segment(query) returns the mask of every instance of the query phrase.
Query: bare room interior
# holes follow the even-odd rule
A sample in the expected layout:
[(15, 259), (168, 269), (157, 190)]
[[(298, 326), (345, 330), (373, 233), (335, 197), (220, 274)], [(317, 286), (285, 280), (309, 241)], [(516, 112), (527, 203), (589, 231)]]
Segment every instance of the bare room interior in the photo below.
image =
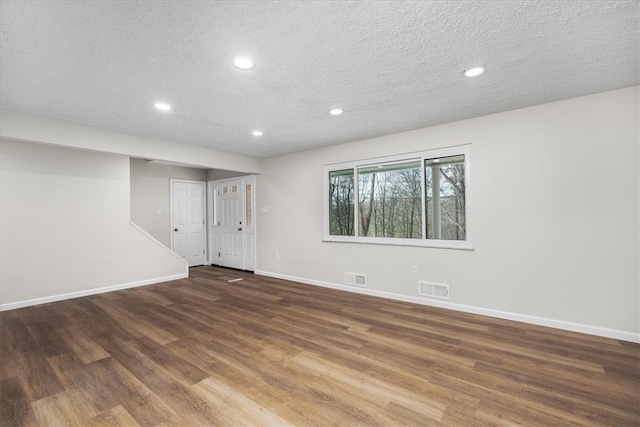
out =
[(640, 426), (640, 6), (638, 1), (463, 1), (42, 2), (2, 0), (0, 10), (0, 426)]

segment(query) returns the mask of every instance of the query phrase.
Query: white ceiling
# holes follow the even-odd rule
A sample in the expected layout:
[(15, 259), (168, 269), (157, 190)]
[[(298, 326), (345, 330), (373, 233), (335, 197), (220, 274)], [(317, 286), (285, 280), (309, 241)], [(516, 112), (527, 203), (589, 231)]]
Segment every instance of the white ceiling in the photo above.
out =
[[(182, 143), (206, 145), (217, 149), (257, 157), (265, 157), (368, 138), (639, 84), (639, 1), (406, 1), (350, 2), (326, 1), (257, 2), (9, 1), (1, 1), (0, 104), (4, 108), (79, 122)], [(252, 57), (256, 65), (252, 71), (235, 70), (231, 60), (240, 54)], [(483, 65), (487, 72), (473, 79), (462, 77), (465, 67)], [(173, 110), (163, 114), (152, 106), (158, 99), (171, 103)], [(342, 116), (332, 117), (327, 111), (337, 105), (346, 110)], [(261, 138), (250, 135), (257, 127), (265, 132)]]

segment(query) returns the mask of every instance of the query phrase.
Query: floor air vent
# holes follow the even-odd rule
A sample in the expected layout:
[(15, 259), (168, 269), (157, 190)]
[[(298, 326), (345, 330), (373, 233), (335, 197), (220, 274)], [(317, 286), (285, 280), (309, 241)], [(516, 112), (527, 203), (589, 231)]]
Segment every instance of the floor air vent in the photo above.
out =
[(449, 285), (423, 281), (419, 281), (419, 289), (418, 293), (423, 296), (431, 297), (435, 298), (444, 299), (449, 299)]
[(366, 287), (366, 275), (362, 274), (356, 273), (345, 272), (345, 284), (349, 285), (362, 287)]

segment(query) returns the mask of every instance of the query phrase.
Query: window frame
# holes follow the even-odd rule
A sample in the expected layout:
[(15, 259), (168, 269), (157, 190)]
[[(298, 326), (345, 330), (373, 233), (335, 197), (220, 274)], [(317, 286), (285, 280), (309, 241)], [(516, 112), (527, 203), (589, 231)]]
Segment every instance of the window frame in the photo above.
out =
[[(472, 219), (470, 197), (472, 191), (471, 180), (471, 144), (433, 149), (423, 151), (330, 164), (324, 165), (324, 208), (324, 221), (323, 242), (333, 242), (423, 247), (469, 250), (473, 250), (472, 237)], [(358, 169), (362, 168), (404, 163), (413, 161), (420, 161), (422, 217), (422, 235), (421, 239), (411, 238), (368, 237), (359, 236), (359, 204)], [(427, 217), (425, 182), (425, 160), (454, 156), (464, 154), (465, 192), (465, 240), (426, 239), (426, 215)], [(329, 174), (333, 171), (345, 170), (352, 169), (354, 182), (354, 236), (330, 235), (329, 210), (330, 202), (329, 197), (330, 181)]]

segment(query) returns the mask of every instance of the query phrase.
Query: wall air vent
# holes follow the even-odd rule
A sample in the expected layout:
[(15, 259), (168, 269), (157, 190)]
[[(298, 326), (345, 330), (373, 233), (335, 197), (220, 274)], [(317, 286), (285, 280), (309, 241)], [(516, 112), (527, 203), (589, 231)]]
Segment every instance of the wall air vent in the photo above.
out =
[(355, 273), (345, 272), (345, 284), (353, 286), (366, 287), (366, 275), (358, 273)]
[(449, 299), (449, 285), (423, 281), (419, 281), (419, 287), (418, 291), (419, 295), (435, 298), (444, 299)]

